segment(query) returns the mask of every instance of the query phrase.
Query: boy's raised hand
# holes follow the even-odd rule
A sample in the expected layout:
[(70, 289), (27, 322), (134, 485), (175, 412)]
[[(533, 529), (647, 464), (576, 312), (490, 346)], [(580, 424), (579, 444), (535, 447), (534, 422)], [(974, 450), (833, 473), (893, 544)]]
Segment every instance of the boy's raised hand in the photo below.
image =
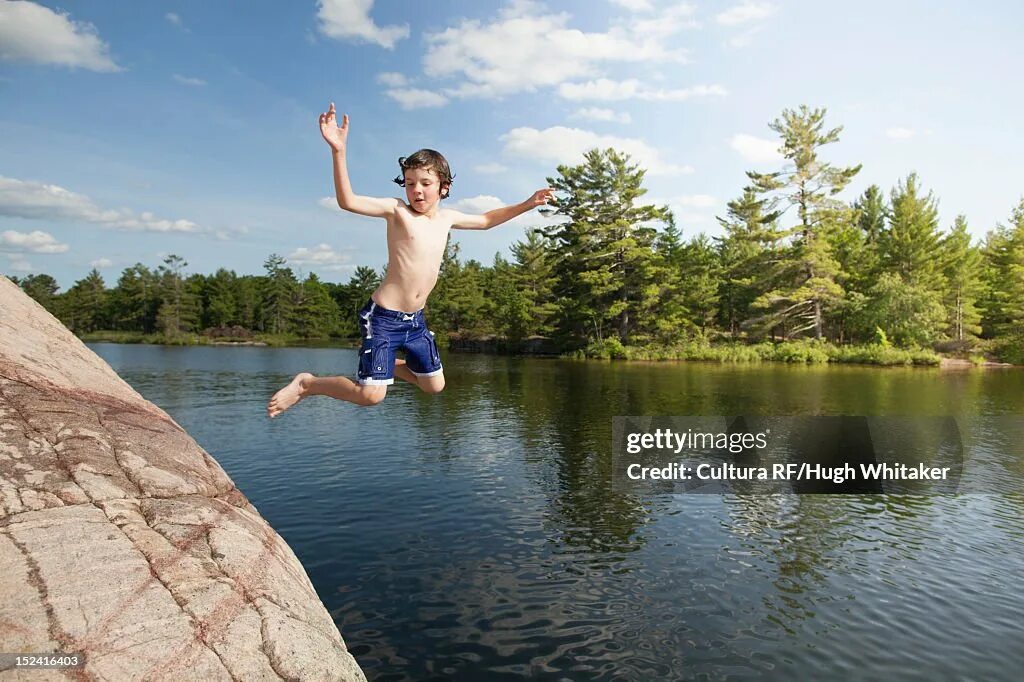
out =
[(532, 207), (544, 205), (552, 198), (554, 189), (549, 188), (545, 188), (537, 191), (526, 201)]
[(336, 113), (334, 103), (332, 102), (327, 112), (321, 114), (319, 118), (320, 129), (323, 137), (334, 151), (344, 151), (347, 143), (348, 127), (349, 120), (347, 115), (343, 115), (342, 124), (339, 128), (336, 122)]

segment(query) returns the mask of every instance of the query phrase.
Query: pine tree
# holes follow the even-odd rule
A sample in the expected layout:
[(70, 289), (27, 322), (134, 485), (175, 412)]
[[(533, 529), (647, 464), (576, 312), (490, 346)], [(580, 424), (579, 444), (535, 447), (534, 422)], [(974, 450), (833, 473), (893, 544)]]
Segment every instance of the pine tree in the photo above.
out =
[(328, 336), (337, 329), (340, 315), (337, 305), (330, 295), (328, 290), (314, 273), (310, 273), (299, 288), (298, 302), (293, 311), (293, 328), (298, 335), (305, 338), (323, 338)]
[(121, 330), (140, 331), (144, 333), (153, 333), (156, 329), (157, 312), (160, 304), (161, 286), (155, 273), (141, 263), (136, 263), (133, 267), (124, 269), (112, 294), (114, 311), (113, 320), (114, 327)]
[(297, 295), (298, 283), (292, 270), (286, 266), (286, 259), (277, 254), (271, 254), (263, 264), (266, 272), (261, 293), (261, 319), (264, 330), (274, 334), (282, 334), (290, 331), (288, 322), (292, 315), (295, 302)]
[(55, 297), (60, 287), (54, 278), (47, 274), (31, 274), (26, 276), (19, 281), (12, 280), (21, 287), (24, 292), (45, 308), (52, 313), (56, 308), (56, 304)]
[(955, 219), (955, 223), (950, 233), (942, 242), (944, 273), (947, 285), (944, 297), (944, 302), (947, 312), (947, 334), (953, 340), (962, 342), (981, 333), (979, 299), (984, 292), (982, 255), (978, 247), (972, 246), (965, 215), (960, 215)]
[(543, 236), (541, 230), (532, 230), (527, 233), (526, 242), (520, 241), (513, 244), (511, 248), (515, 266), (513, 274), (517, 290), (524, 300), (526, 311), (523, 322), (522, 336), (549, 336), (554, 333), (558, 308), (554, 293), (557, 283), (554, 267), (555, 256), (551, 242)]
[(907, 282), (939, 295), (943, 287), (942, 263), (937, 257), (941, 240), (938, 217), (937, 202), (931, 192), (922, 197), (916, 173), (912, 173), (891, 191), (891, 210), (888, 228), (883, 231), (880, 239), (882, 259), (886, 270), (897, 273)]
[(984, 251), (986, 263), (986, 277), (989, 292), (985, 295), (983, 324), (987, 336), (1021, 335), (1024, 324), (1024, 198), (1013, 208), (1009, 225), (999, 225), (987, 235)]
[(769, 127), (782, 136), (781, 152), (793, 168), (772, 173), (747, 172), (757, 193), (779, 201), (785, 211), (795, 206), (797, 222), (785, 232), (791, 239), (786, 258), (778, 262), (773, 273), (778, 285), (757, 298), (753, 305), (763, 311), (761, 323), (783, 327), (786, 337), (812, 330), (815, 338), (822, 338), (826, 313), (843, 299), (843, 291), (837, 281), (840, 271), (825, 234), (828, 224), (836, 222), (836, 210), (842, 210), (842, 204), (833, 197), (845, 188), (862, 166), (837, 168), (818, 158), (819, 147), (838, 141), (842, 126), (823, 132), (825, 109), (810, 109), (803, 104), (798, 111), (784, 110), (781, 118), (772, 122)]
[(80, 334), (106, 328), (109, 322), (107, 317), (108, 309), (108, 295), (103, 278), (95, 267), (86, 277), (76, 282), (61, 299), (57, 307), (59, 319), (74, 333)]
[(752, 303), (765, 291), (772, 287), (768, 277), (778, 257), (782, 235), (774, 224), (780, 214), (774, 208), (774, 202), (768, 199), (759, 199), (753, 187), (747, 186), (740, 198), (727, 203), (727, 216), (717, 218), (725, 233), (725, 237), (715, 237), (721, 272), (718, 291), (720, 322), (734, 338), (739, 335), (741, 327), (753, 318)]
[(679, 284), (682, 294), (682, 304), (688, 312), (690, 321), (701, 331), (702, 336), (706, 338), (710, 331), (719, 308), (719, 295), (722, 285), (722, 269), (720, 259), (714, 245), (703, 232), (685, 245), (680, 256), (682, 277)]
[(206, 279), (204, 289), (204, 327), (222, 327), (239, 323), (238, 316), (238, 305), (235, 293), (237, 286), (237, 277), (235, 273), (220, 267), (213, 275)]
[(659, 291), (654, 277), (657, 271), (653, 246), (656, 230), (652, 224), (666, 221), (667, 209), (643, 204), (638, 200), (647, 192), (642, 186), (645, 171), (630, 163), (629, 156), (610, 149), (588, 151), (581, 166), (558, 166), (560, 177), (547, 179), (557, 193), (554, 214), (567, 217), (568, 222), (545, 229), (545, 234), (554, 242), (559, 258), (556, 264), (558, 287), (556, 293), (562, 315), (562, 331), (572, 337), (599, 340), (612, 334), (625, 344), (638, 324), (645, 322), (643, 315), (656, 305)]
[(157, 326), (166, 337), (173, 338), (185, 332), (194, 331), (198, 325), (201, 314), (201, 300), (181, 274), (188, 264), (182, 257), (172, 254), (166, 257), (158, 270), (161, 288), (161, 302), (157, 315)]

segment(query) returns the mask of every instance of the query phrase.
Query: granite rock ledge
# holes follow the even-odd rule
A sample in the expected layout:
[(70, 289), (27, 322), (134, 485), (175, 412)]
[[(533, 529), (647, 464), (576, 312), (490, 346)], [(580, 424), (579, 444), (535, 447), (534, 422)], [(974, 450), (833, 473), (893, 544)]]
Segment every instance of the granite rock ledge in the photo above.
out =
[(297, 558), (219, 466), (169, 415), (144, 399), (58, 321), (8, 280), (0, 275), (0, 652), (84, 652), (87, 663), (79, 670), (0, 670), (0, 680), (366, 680)]

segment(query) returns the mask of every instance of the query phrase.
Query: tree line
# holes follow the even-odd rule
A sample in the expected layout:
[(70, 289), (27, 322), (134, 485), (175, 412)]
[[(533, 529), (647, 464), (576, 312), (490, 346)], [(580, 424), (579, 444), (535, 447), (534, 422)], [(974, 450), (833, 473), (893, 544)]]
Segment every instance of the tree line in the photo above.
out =
[[(861, 171), (861, 166), (838, 167), (821, 158), (822, 147), (837, 142), (843, 127), (825, 127), (825, 109), (787, 109), (769, 127), (779, 135), (782, 169), (766, 173), (749, 171), (743, 192), (727, 204), (720, 236), (697, 235), (685, 241), (670, 209), (643, 202), (645, 171), (616, 149), (591, 150), (579, 165), (561, 165), (548, 181), (557, 194), (548, 211), (558, 222), (532, 230), (511, 248), (511, 260), (497, 253), (491, 266), (460, 258), (457, 245), (449, 242), (428, 310), (431, 325), (441, 333), (473, 338), (496, 336), (513, 344), (534, 336), (549, 337), (563, 350), (615, 346), (669, 346), (683, 342), (819, 339), (837, 344), (892, 344), (902, 347), (997, 345), (1010, 355), (1024, 352), (1024, 199), (978, 243), (973, 243), (963, 215), (945, 230), (939, 223), (936, 197), (911, 172), (887, 192), (873, 184), (850, 204), (836, 198)], [(284, 258), (274, 254), (264, 264), (264, 275), (238, 275), (222, 268), (212, 275), (185, 274), (186, 261), (171, 255), (156, 269), (138, 264), (124, 270), (111, 290), (95, 269), (62, 294), (48, 274), (21, 278), (20, 285), (78, 334), (103, 329), (177, 335), (228, 328), (301, 337), (358, 336), (355, 314), (379, 283), (381, 274), (363, 265), (345, 284), (325, 282), (312, 273), (300, 281)]]

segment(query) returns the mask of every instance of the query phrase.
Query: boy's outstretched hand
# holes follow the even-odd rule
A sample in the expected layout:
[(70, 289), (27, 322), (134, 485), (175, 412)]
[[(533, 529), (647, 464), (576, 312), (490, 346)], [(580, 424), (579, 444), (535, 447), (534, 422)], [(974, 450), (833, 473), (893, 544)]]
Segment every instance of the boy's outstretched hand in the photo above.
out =
[(320, 115), (319, 120), (321, 133), (326, 142), (331, 146), (334, 151), (344, 151), (346, 147), (348, 131), (348, 126), (349, 120), (347, 115), (343, 115), (342, 124), (339, 128), (336, 122), (336, 113), (334, 104), (332, 101), (328, 111)]
[(526, 202), (532, 207), (544, 205), (552, 198), (554, 189), (549, 188), (545, 188), (535, 192)]

